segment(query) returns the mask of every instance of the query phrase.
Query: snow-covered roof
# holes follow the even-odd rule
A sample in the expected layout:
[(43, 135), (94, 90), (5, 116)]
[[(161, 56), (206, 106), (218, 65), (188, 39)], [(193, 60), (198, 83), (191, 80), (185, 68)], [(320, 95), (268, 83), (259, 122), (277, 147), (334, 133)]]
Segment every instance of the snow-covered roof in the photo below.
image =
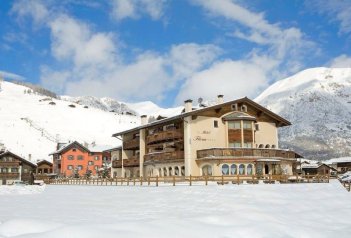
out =
[(351, 162), (351, 157), (342, 157), (338, 158), (334, 158), (323, 162), (326, 164), (331, 164), (344, 163)]

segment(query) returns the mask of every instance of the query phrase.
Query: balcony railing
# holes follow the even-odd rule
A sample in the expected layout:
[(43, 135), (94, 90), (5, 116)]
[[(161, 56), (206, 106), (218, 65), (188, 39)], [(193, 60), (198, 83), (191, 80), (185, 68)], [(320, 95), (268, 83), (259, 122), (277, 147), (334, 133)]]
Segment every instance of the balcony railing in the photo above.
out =
[[(127, 159), (123, 159), (123, 167), (132, 167), (139, 166), (140, 162), (139, 164), (139, 156), (133, 156)], [(120, 159), (118, 160), (116, 160), (112, 161), (112, 167), (115, 168), (121, 168), (122, 166), (122, 160)]]
[(18, 179), (19, 177), (19, 173), (0, 173), (0, 179)]
[(264, 157), (275, 158), (273, 157), (280, 158), (288, 158), (292, 159), (297, 158), (301, 158), (301, 156), (297, 154), (293, 151), (280, 150), (276, 149), (264, 149), (244, 148), (215, 148), (213, 149), (198, 150), (197, 153), (197, 158), (199, 159), (203, 158), (216, 157), (227, 157), (225, 156), (232, 157)]
[(144, 161), (145, 163), (160, 162), (170, 162), (184, 160), (184, 151), (174, 151), (170, 152), (159, 152), (147, 154), (144, 157)]
[(147, 144), (150, 144), (164, 141), (168, 141), (177, 139), (181, 139), (183, 138), (183, 134), (181, 130), (179, 129), (173, 129), (171, 130), (163, 131), (155, 133), (151, 135), (147, 136), (146, 141)]
[(0, 166), (3, 167), (19, 167), (20, 163), (19, 161), (0, 161)]
[(138, 136), (137, 138), (136, 138), (126, 141), (123, 142), (123, 149), (126, 150), (131, 149), (135, 149), (139, 148), (140, 144), (140, 141)]

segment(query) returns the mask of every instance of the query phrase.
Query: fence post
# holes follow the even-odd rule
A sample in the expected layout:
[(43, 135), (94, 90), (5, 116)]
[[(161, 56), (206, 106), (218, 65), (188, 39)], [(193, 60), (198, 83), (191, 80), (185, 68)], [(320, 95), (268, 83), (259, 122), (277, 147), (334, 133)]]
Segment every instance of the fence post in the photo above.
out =
[(135, 177), (133, 177), (133, 186), (135, 186)]
[(141, 175), (140, 180), (140, 186), (144, 185), (143, 184), (143, 177)]
[(207, 187), (208, 183), (208, 178), (209, 177), (205, 176), (205, 184)]
[(310, 181), (310, 177), (308, 172), (307, 174), (307, 181), (309, 184)]
[(269, 176), (269, 184), (271, 184), (272, 175), (270, 173)]
[(349, 181), (349, 185), (348, 189), (349, 193), (351, 189), (351, 181)]
[(298, 174), (296, 174), (296, 179), (297, 183), (299, 183)]
[(192, 186), (192, 177), (190, 173), (190, 175), (189, 179), (190, 177), (189, 181), (189, 185)]
[(159, 178), (157, 174), (156, 179), (156, 185), (158, 188), (158, 182)]
[(327, 183), (329, 183), (330, 177), (330, 173), (328, 173), (327, 179)]
[(148, 177), (148, 187), (150, 184), (150, 177)]
[(239, 173), (238, 175), (237, 173), (237, 183), (239, 186), (240, 182)]
[(173, 174), (173, 186), (175, 186), (175, 176)]
[(127, 186), (129, 186), (129, 176), (127, 179)]
[(222, 174), (221, 181), (222, 185), (224, 185), (224, 176)]

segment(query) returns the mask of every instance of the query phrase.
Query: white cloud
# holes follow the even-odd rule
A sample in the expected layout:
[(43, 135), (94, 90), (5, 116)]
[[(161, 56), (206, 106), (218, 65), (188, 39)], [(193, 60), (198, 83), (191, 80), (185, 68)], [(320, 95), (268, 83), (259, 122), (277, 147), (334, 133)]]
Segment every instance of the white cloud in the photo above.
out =
[(200, 97), (207, 99), (213, 99), (216, 94), (224, 94), (227, 99), (231, 99), (244, 96), (254, 97), (263, 89), (273, 81), (284, 77), (299, 70), (303, 65), (302, 57), (314, 47), (313, 43), (305, 39), (303, 34), (299, 29), (292, 27), (284, 29), (277, 24), (271, 24), (264, 18), (264, 14), (252, 12), (231, 0), (204, 1), (198, 0), (193, 0), (193, 3), (200, 6), (212, 17), (220, 17), (227, 20), (233, 24), (232, 36), (257, 44), (255, 48), (250, 52), (242, 60), (227, 60), (214, 63), (209, 69), (197, 73), (188, 79), (177, 96), (178, 103), (185, 99), (190, 98), (194, 99)]
[(50, 13), (49, 12), (45, 5), (45, 1), (39, 0), (19, 0), (15, 1), (12, 7), (11, 12), (12, 14), (16, 14), (19, 18), (28, 17), (28, 16), (32, 18), (35, 24), (42, 24), (48, 17)]
[(84, 23), (65, 15), (61, 15), (48, 24), (51, 30), (52, 42), (52, 53), (55, 58), (61, 60), (72, 60), (76, 67), (81, 67), (95, 65), (104, 65), (104, 67), (114, 62), (114, 59), (117, 52), (117, 47), (115, 47), (112, 34), (104, 33), (92, 33), (88, 25)]
[(307, 0), (309, 1), (305, 1), (307, 6), (313, 11), (316, 11), (321, 14), (329, 16), (332, 21), (335, 21), (340, 23), (340, 33), (346, 33), (346, 34), (351, 32), (351, 1), (347, 0), (327, 0), (329, 1), (321, 0)]
[(333, 68), (351, 68), (351, 57), (344, 54), (341, 55), (337, 57), (332, 60), (331, 61), (328, 65)]
[(122, 20), (128, 18), (136, 19), (142, 17), (140, 16), (146, 15), (150, 17), (154, 20), (158, 20), (163, 16), (166, 0), (114, 0), (111, 2), (112, 6), (112, 16), (117, 20)]
[(24, 77), (17, 74), (11, 73), (12, 72), (2, 71), (0, 69), (0, 78), (14, 80), (22, 81), (26, 79)]

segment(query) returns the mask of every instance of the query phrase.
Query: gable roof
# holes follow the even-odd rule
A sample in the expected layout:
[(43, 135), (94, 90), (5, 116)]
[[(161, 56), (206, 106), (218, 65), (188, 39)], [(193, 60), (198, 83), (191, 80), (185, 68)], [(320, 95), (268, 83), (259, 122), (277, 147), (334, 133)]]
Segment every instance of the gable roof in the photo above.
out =
[(74, 145), (80, 147), (81, 149), (87, 151), (85, 152), (90, 152), (89, 149), (82, 145), (78, 142), (76, 141), (74, 141), (70, 143), (61, 147), (60, 149), (48, 155), (60, 154), (65, 152), (73, 147)]
[(191, 116), (199, 114), (206, 111), (219, 109), (225, 106), (237, 103), (244, 103), (253, 107), (264, 113), (274, 119), (278, 121), (283, 125), (281, 126), (288, 126), (292, 124), (287, 120), (271, 111), (255, 102), (252, 100), (246, 97), (230, 101), (220, 104), (218, 104), (211, 106), (203, 108), (196, 109), (186, 113), (182, 113), (178, 115), (160, 120), (149, 123), (148, 124), (137, 127), (127, 130), (116, 133), (111, 136), (115, 137), (131, 132), (135, 131), (139, 131), (141, 129), (173, 121), (178, 119), (182, 119), (188, 116)]
[(9, 151), (5, 151), (5, 152), (0, 154), (0, 158), (5, 157), (3, 156), (7, 156), (9, 155), (19, 160), (24, 163), (25, 163), (33, 167), (37, 167), (37, 165), (36, 164), (21, 157)]
[(54, 164), (46, 160), (42, 160), (37, 162), (37, 166), (41, 165), (42, 164), (47, 164), (51, 166)]

